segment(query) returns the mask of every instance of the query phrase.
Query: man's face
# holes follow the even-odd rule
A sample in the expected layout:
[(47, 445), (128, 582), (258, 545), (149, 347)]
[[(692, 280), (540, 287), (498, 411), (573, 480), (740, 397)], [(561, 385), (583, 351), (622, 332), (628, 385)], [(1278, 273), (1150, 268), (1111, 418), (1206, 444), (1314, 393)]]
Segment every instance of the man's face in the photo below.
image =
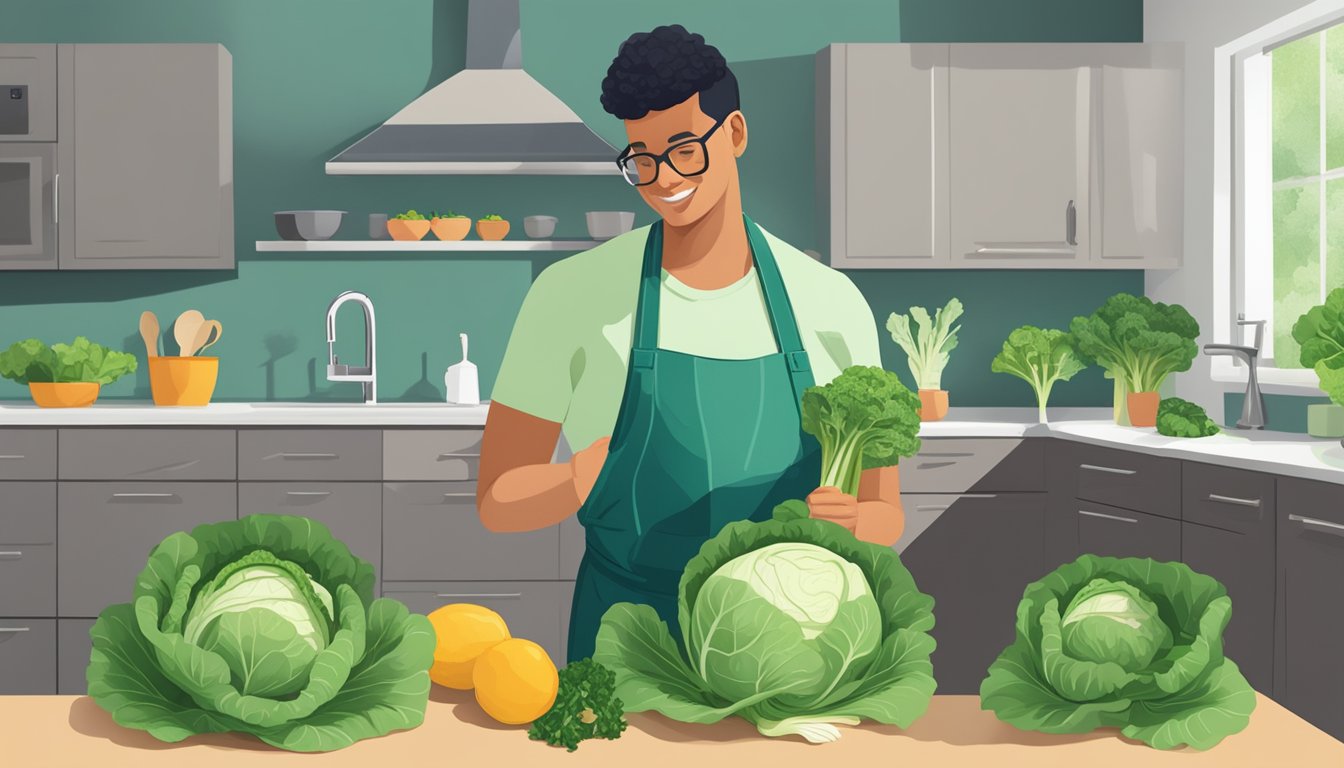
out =
[[(740, 112), (735, 112), (704, 142), (709, 164), (701, 173), (684, 177), (665, 162), (660, 163), (655, 182), (637, 188), (646, 203), (670, 226), (685, 226), (698, 220), (714, 207), (737, 181), (737, 159), (746, 148), (746, 126)], [(698, 93), (685, 101), (662, 111), (651, 111), (642, 118), (625, 121), (631, 153), (661, 154), (670, 147), (704, 136), (714, 127), (716, 120), (700, 110)], [(673, 159), (682, 169), (692, 168), (699, 147), (690, 145), (673, 151)]]

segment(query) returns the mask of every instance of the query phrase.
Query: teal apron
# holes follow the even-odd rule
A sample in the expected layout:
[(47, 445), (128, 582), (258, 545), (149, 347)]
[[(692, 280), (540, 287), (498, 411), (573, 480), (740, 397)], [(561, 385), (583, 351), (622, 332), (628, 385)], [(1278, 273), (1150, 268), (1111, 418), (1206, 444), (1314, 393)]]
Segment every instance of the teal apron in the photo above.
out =
[(708, 358), (657, 348), (662, 267), (662, 221), (652, 225), (646, 241), (627, 379), (606, 461), (586, 502), (577, 513), (586, 533), (586, 552), (577, 573), (568, 640), (568, 657), (572, 661), (591, 656), (601, 616), (616, 602), (651, 604), (678, 639), (677, 595), (681, 574), (688, 560), (727, 523), (744, 519), (767, 520), (775, 504), (812, 493), (820, 475), (819, 445), (801, 430), (799, 409), (802, 391), (813, 384), (812, 373), (777, 264), (759, 228), (744, 216), (750, 247), (779, 351), (761, 358), (738, 360)]

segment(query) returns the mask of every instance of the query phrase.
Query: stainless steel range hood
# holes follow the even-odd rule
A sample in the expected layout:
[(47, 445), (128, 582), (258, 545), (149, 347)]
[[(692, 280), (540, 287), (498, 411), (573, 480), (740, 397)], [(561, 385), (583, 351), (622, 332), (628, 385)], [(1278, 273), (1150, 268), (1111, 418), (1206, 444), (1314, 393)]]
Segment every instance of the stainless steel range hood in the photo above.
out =
[(519, 0), (470, 0), (468, 8), (466, 68), (416, 99), (370, 133), (326, 163), (326, 174), (390, 175), (475, 174), (564, 175), (617, 174), (614, 159), (618, 151), (589, 129), (571, 109), (522, 69)]

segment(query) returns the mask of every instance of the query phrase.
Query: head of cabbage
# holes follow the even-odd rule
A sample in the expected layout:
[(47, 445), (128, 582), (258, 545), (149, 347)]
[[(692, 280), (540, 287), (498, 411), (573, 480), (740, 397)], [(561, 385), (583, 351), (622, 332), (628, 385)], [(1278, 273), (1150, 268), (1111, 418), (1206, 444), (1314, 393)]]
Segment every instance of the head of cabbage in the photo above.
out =
[(232, 731), (253, 734), (270, 745), (296, 751), (329, 751), (365, 739), (421, 724), (426, 706), (435, 637), (426, 617), (412, 614), (398, 601), (373, 597), (374, 569), (354, 555), (319, 522), (301, 517), (253, 514), (239, 520), (200, 526), (188, 533), (173, 533), (153, 550), (136, 583), (132, 602), (107, 607), (91, 630), (93, 645), (87, 676), (90, 696), (122, 726), (144, 730), (163, 741), (175, 742), (197, 733)]
[(680, 586), (678, 610), (683, 637), (674, 639), (651, 606), (618, 603), (605, 613), (597, 637), (595, 659), (614, 670), (618, 694), (629, 711), (654, 710), (679, 721), (707, 723), (735, 714), (750, 721), (766, 736), (798, 735), (814, 743), (838, 739), (836, 724), (857, 724), (862, 717), (905, 727), (925, 712), (934, 689), (931, 661), (932, 598), (920, 592), (893, 549), (863, 542), (832, 522), (809, 519), (794, 505), (783, 505), (773, 520), (757, 523), (745, 521), (728, 525), (687, 564)]

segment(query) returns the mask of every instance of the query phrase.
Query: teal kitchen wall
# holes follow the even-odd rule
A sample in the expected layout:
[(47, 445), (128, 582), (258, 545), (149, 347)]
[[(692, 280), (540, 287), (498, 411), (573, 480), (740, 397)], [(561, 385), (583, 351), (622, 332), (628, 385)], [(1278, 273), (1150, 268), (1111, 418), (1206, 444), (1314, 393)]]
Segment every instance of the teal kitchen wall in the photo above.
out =
[[(233, 55), (237, 269), (221, 272), (0, 273), (0, 344), (34, 335), (53, 342), (83, 334), (113, 346), (142, 352), (135, 323), (142, 309), (154, 310), (165, 323), (190, 306), (224, 322), (218, 400), (356, 398), (356, 387), (325, 382), (324, 314), (328, 302), (343, 289), (363, 290), (374, 299), (378, 317), (381, 398), (431, 401), (442, 397), (442, 371), (457, 359), (456, 333), (469, 332), (484, 393), (489, 393), (515, 316), (534, 275), (553, 258), (517, 254), (287, 257), (254, 253), (253, 241), (276, 238), (270, 213), (293, 208), (334, 208), (350, 211), (339, 238), (363, 238), (368, 213), (448, 207), (475, 215), (496, 211), (520, 226), (523, 215), (546, 213), (560, 217), (558, 236), (584, 237), (584, 210), (636, 209), (643, 224), (650, 218), (634, 193), (615, 177), (327, 177), (322, 162), (464, 64), (466, 1), (248, 0), (5, 0), (0, 42), (221, 42)], [(623, 144), (621, 125), (598, 105), (598, 86), (616, 47), (628, 34), (675, 21), (703, 34), (725, 52), (740, 80), (753, 143), (743, 160), (745, 206), (764, 226), (802, 248), (817, 248), (813, 160), (814, 52), (832, 41), (1138, 41), (1142, 35), (1141, 1), (855, 0), (816, 2), (769, 0), (685, 0), (676, 4), (619, 0), (522, 0), (524, 62), (527, 69), (613, 144)], [(954, 294), (967, 304), (962, 341), (943, 379), (959, 405), (1028, 405), (1033, 399), (1027, 385), (988, 373), (989, 360), (1010, 328), (1026, 323), (1060, 327), (1117, 291), (1142, 292), (1140, 272), (1027, 272), (906, 271), (851, 273), (883, 325), (888, 314), (914, 304), (939, 305)], [(1057, 388), (1052, 403), (1107, 405), (1111, 389), (1095, 370)], [(341, 357), (354, 361), (361, 355), (358, 311), (348, 307), (339, 327)], [(106, 388), (104, 398), (146, 398), (149, 388), (144, 371)], [(884, 363), (908, 377), (902, 352), (883, 334)], [(25, 398), (22, 388), (0, 380), (0, 398)]]

